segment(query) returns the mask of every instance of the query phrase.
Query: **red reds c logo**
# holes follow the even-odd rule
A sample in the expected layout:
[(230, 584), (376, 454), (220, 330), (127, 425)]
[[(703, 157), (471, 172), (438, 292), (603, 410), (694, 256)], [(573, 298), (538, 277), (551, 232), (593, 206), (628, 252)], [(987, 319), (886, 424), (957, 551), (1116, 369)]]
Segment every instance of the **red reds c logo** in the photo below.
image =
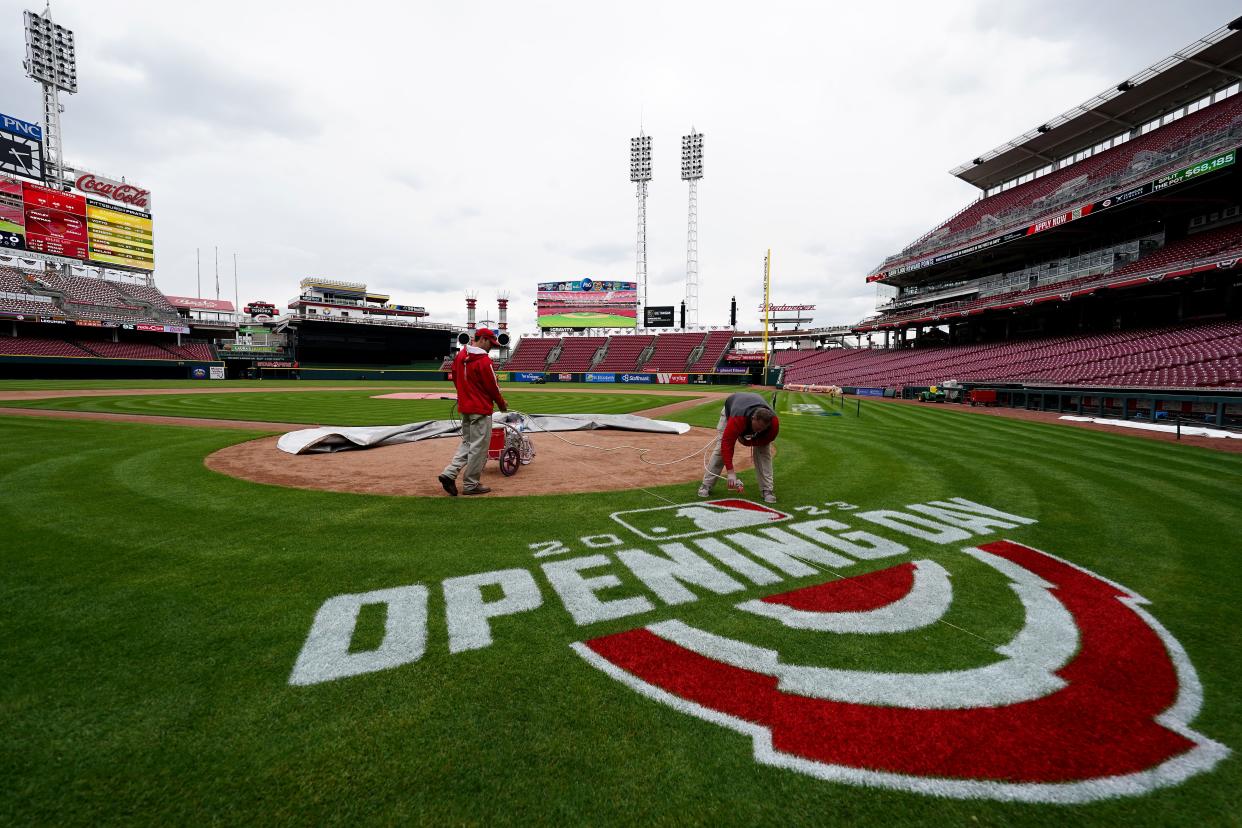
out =
[[(1007, 540), (964, 551), (1007, 577), (1025, 612), (1024, 625), (1010, 641), (995, 649), (1002, 659), (974, 669), (913, 673), (846, 670), (786, 663), (778, 652), (672, 620), (572, 645), (587, 662), (647, 697), (753, 738), (755, 760), (828, 780), (961, 798), (1070, 803), (1141, 794), (1208, 770), (1229, 753), (1226, 747), (1190, 729), (1203, 699), (1198, 677), (1178, 641), (1141, 607), (1148, 602), (1131, 591), (1044, 552)], [(953, 600), (947, 571), (933, 561), (923, 560), (739, 604), (736, 608), (789, 628), (831, 633), (904, 633), (939, 621)]]

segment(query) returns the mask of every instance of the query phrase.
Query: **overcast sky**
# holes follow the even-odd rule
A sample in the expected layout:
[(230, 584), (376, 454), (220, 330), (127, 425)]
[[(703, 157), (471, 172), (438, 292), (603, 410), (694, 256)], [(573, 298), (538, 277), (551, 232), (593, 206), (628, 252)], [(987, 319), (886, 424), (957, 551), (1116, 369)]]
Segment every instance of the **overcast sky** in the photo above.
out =
[[(465, 291), (477, 291), (483, 316), (493, 316), (497, 291), (511, 292), (513, 328), (532, 330), (535, 283), (576, 277), (633, 278), (636, 194), (628, 178), (628, 143), (641, 127), (654, 139), (648, 217), (650, 303), (675, 305), (684, 295), (687, 187), (680, 179), (680, 137), (694, 127), (705, 134), (699, 229), (701, 323), (726, 324), (730, 296), (737, 295), (742, 325), (754, 325), (762, 289), (762, 256), (773, 249), (773, 300), (817, 303), (817, 323), (854, 322), (874, 308), (876, 289), (863, 283), (868, 269), (978, 196), (976, 190), (945, 172), (1115, 84), (1237, 16), (1237, 3), (1209, 0), (1173, 5), (1152, 0), (811, 3), (496, 3), (142, 2), (135, 0), (55, 0), (52, 18), (77, 34), (79, 94), (62, 98), (65, 159), (74, 166), (136, 181), (153, 192), (158, 287), (170, 294), (195, 294), (195, 248), (202, 249), (204, 295), (215, 296), (212, 249), (219, 245), (222, 297), (232, 298), (232, 253), (239, 254), (242, 302), (261, 299), (287, 305), (305, 275), (363, 281), (400, 303), (425, 305), (437, 321), (463, 321)], [(39, 90), (23, 73), (22, 9), (43, 5), (0, 1), (0, 113), (41, 122)]]

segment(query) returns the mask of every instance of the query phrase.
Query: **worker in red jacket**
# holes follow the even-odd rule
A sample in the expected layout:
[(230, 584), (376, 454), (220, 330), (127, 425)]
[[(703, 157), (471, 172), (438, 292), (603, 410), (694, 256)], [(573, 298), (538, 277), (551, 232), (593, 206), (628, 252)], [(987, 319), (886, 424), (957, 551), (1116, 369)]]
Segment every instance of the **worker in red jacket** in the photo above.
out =
[(729, 395), (726, 399), (717, 427), (720, 438), (710, 460), (698, 493), (699, 497), (709, 497), (716, 481), (723, 476), (722, 469), (727, 470), (728, 489), (740, 492), (742, 488), (736, 477), (733, 461), (736, 443), (751, 447), (754, 464), (763, 498), (766, 503), (775, 503), (771, 445), (779, 431), (779, 417), (758, 393), (740, 392)]
[(437, 479), (450, 496), (458, 496), (456, 477), (465, 468), (462, 493), (466, 495), (479, 495), (489, 493), (491, 489), (480, 484), (480, 475), (485, 464), (492, 425), (493, 403), (503, 412), (507, 410), (507, 403), (499, 389), (489, 351), (498, 344), (495, 333), (487, 328), (479, 328), (471, 342), (459, 352), (453, 363), (452, 374), (457, 393), (457, 409), (461, 416), (461, 442), (455, 455)]

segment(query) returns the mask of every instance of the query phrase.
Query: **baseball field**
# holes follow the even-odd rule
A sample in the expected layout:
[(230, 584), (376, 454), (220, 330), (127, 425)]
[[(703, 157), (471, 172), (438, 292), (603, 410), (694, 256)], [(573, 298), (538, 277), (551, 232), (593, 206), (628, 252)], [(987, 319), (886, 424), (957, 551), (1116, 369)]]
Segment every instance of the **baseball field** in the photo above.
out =
[[(376, 399), (392, 391), (448, 391), (447, 384), (186, 383), (0, 383), (0, 645), (4, 824), (403, 822), (446, 824), (1210, 825), (1236, 824), (1242, 809), (1242, 590), (1242, 454), (964, 411), (779, 393), (775, 505), (763, 508), (752, 471), (743, 471), (744, 493), (696, 497), (701, 455), (682, 460), (687, 482), (598, 491), (620, 456), (590, 449), (555, 472), (581, 491), (508, 497), (504, 478), (486, 498), (412, 497), (343, 493), (252, 482), (208, 469), (212, 454), (303, 425), (379, 425), (445, 417), (446, 401)], [(513, 407), (531, 413), (636, 413), (714, 429), (722, 391), (505, 388)], [(438, 467), (409, 467), (409, 476), (434, 476)], [(358, 462), (398, 449), (358, 451)], [(652, 449), (653, 463), (680, 459)]]

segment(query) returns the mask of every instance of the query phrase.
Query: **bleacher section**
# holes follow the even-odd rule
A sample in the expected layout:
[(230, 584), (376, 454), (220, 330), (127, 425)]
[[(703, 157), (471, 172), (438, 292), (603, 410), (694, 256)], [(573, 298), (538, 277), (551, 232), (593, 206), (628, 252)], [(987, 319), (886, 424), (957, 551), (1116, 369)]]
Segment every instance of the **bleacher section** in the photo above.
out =
[(594, 370), (604, 372), (610, 371), (614, 372), (619, 371), (624, 372), (636, 370), (639, 357), (656, 338), (652, 335), (636, 335), (609, 336), (607, 351), (605, 357), (595, 366)]
[(178, 313), (156, 286), (117, 282), (98, 278), (41, 271), (22, 270), (10, 267), (0, 267), (0, 293), (23, 294), (52, 299), (51, 305), (40, 302), (32, 307), (26, 299), (0, 296), (0, 313), (43, 315), (53, 315), (70, 319), (110, 320), (120, 322), (159, 322), (161, 317), (174, 318)]
[(181, 359), (159, 345), (148, 343), (113, 342), (107, 341), (79, 341), (78, 345), (88, 352), (101, 357), (111, 359), (131, 359), (158, 360)]
[(1114, 271), (1003, 293), (966, 301), (954, 301), (922, 306), (868, 320), (856, 327), (860, 330), (867, 330), (879, 325), (889, 326), (906, 322), (958, 315), (990, 308), (1001, 309), (1040, 300), (1125, 282), (1136, 275), (1172, 271), (1218, 260), (1234, 258), (1242, 254), (1242, 224), (1233, 224), (1189, 236), (1172, 242), (1135, 261)]
[(17, 336), (0, 336), (0, 355), (13, 356), (94, 357), (109, 359), (129, 359), (179, 361), (214, 361), (218, 359), (211, 345), (204, 343), (169, 344), (155, 343), (113, 342), (106, 340), (79, 339), (67, 340), (43, 337)]
[(701, 357), (686, 370), (692, 373), (704, 373), (713, 372), (729, 347), (734, 335), (732, 331), (710, 331), (707, 336), (707, 340)]
[(591, 362), (597, 351), (609, 339), (605, 337), (565, 337), (561, 340), (562, 348), (560, 355), (547, 370), (559, 372), (583, 372), (591, 370)]
[(560, 342), (559, 338), (533, 337), (523, 337), (518, 342), (507, 364), (504, 366), (505, 370), (536, 371), (544, 371), (548, 356), (555, 346)]
[(146, 285), (122, 283), (115, 285), (121, 294), (130, 300), (127, 304), (145, 303), (151, 305), (155, 310), (171, 314), (177, 313), (164, 295), (155, 287)]
[(1019, 342), (903, 350), (839, 349), (815, 352), (781, 351), (775, 355), (775, 363), (786, 366), (785, 383), (818, 383), (863, 387), (933, 386), (951, 378), (963, 382), (1016, 382), (1119, 387), (1162, 387), (1173, 388), (1242, 387), (1242, 322), (1225, 322), (1130, 331), (1094, 335), (1050, 337)]
[(63, 340), (38, 337), (12, 336), (0, 337), (0, 355), (27, 356), (80, 357), (91, 357), (93, 354), (69, 342)]
[(885, 269), (956, 246), (963, 246), (1012, 225), (1035, 220), (1043, 213), (1055, 212), (1071, 203), (1087, 202), (1092, 195), (1123, 186), (1128, 181), (1153, 175), (1169, 163), (1179, 163), (1187, 158), (1176, 154), (1198, 139), (1225, 131), (1242, 132), (1242, 94), (1219, 102), (1123, 143), (1018, 186), (976, 201), (879, 269)]
[(686, 364), (692, 351), (704, 343), (706, 337), (705, 333), (666, 333), (656, 337), (656, 347), (650, 359), (639, 370), (651, 372), (682, 372), (686, 370)]

